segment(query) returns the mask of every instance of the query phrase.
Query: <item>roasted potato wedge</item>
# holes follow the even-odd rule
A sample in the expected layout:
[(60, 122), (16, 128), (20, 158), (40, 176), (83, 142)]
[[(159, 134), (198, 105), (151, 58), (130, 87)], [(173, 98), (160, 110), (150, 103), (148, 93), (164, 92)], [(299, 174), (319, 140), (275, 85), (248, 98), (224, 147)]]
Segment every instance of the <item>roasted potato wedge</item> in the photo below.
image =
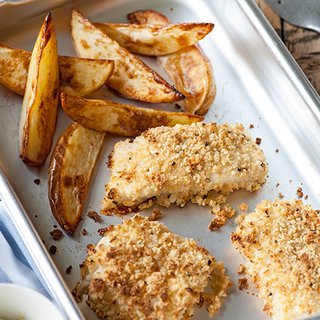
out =
[(114, 70), (114, 61), (110, 60), (106, 60), (100, 59), (99, 60), (91, 59), (77, 58), (65, 56), (59, 57), (60, 73), (60, 91), (66, 92), (72, 94), (76, 94), (81, 96), (85, 96), (103, 86), (108, 79), (111, 75)]
[(78, 11), (73, 11), (71, 21), (71, 32), (75, 48), (79, 56), (88, 58), (101, 59), (109, 59), (115, 61), (115, 69), (113, 73), (107, 81), (107, 85), (112, 88), (120, 94), (128, 98), (154, 103), (167, 102), (173, 102), (181, 100), (185, 97), (153, 70), (146, 65), (138, 58), (133, 55), (105, 34), (101, 29), (97, 28), (86, 19)]
[(127, 18), (130, 23), (135, 24), (154, 24), (165, 25), (170, 24), (170, 20), (164, 15), (157, 11), (153, 10), (138, 10), (131, 13), (127, 14)]
[[(173, 81), (176, 88), (186, 97), (183, 101), (179, 102), (186, 112), (193, 113), (200, 115), (205, 115), (210, 108), (214, 100), (216, 93), (216, 87), (213, 70), (210, 62), (202, 51), (199, 46), (194, 45), (185, 48), (177, 52), (164, 56), (158, 58), (161, 65)], [(149, 10), (141, 10), (128, 14), (129, 23), (166, 25), (170, 23), (169, 19), (157, 11)]]
[[(114, 62), (110, 60), (100, 60), (63, 56), (59, 56), (60, 78), (60, 90), (73, 94), (84, 96), (96, 90), (104, 84), (113, 71)], [(12, 49), (8, 47), (0, 45), (0, 83), (16, 93), (20, 95), (24, 95), (26, 86), (27, 78), (31, 55), (31, 52), (20, 49)]]
[(59, 69), (56, 36), (50, 12), (46, 17), (36, 41), (31, 57), (26, 86), (25, 95), (23, 101), (20, 118), (19, 135), (19, 141), (20, 157), (26, 164), (39, 166), (43, 164), (50, 150), (55, 129), (59, 97)]
[(180, 50), (184, 48), (195, 44), (210, 32), (211, 32), (214, 26), (212, 23), (185, 23), (164, 25), (162, 24), (145, 25), (116, 23), (94, 23), (95, 26), (99, 28), (111, 38), (117, 41), (121, 46), (133, 53), (150, 56), (160, 56), (169, 54)]
[(72, 234), (80, 221), (87, 195), (93, 170), (106, 134), (85, 128), (76, 123), (72, 123), (65, 131), (59, 139), (53, 151), (49, 169), (48, 188), (48, 195), (51, 208), (53, 215), (61, 226), (67, 233)]
[(203, 117), (184, 113), (170, 112), (144, 108), (140, 108), (111, 101), (87, 99), (77, 96), (61, 93), (61, 104), (64, 111), (71, 119), (85, 127), (103, 132), (107, 132), (124, 136), (136, 136), (140, 134), (144, 131), (150, 128), (160, 126), (173, 126), (177, 124), (190, 124), (194, 122), (202, 121)]

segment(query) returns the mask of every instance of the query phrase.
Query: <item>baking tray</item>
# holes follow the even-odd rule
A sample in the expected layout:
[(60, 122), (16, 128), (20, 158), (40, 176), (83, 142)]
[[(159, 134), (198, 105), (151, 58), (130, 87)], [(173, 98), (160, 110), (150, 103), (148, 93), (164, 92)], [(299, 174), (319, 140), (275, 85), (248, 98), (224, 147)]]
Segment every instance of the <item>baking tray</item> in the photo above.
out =
[[(139, 9), (155, 9), (162, 12), (175, 22), (190, 21), (209, 21), (215, 23), (214, 31), (200, 43), (213, 64), (217, 85), (217, 97), (205, 120), (210, 121), (235, 123), (240, 121), (246, 127), (253, 123), (254, 128), (250, 130), (252, 137), (262, 137), (262, 147), (269, 163), (269, 178), (262, 190), (251, 194), (244, 191), (233, 192), (228, 201), (235, 207), (242, 202), (247, 202), (252, 211), (261, 199), (275, 199), (280, 191), (286, 198), (295, 198), (297, 186), (302, 186), (304, 193), (309, 196), (307, 201), (317, 208), (317, 200), (320, 194), (320, 125), (319, 98), (285, 47), (252, 0), (200, 0), (196, 1), (176, 0), (157, 1), (153, 0), (110, 0), (106, 1), (77, 1), (52, 10), (54, 20), (58, 35), (59, 53), (74, 56), (69, 30), (69, 19), (72, 8), (76, 8), (93, 21), (103, 21), (126, 22), (126, 13)], [(48, 249), (53, 243), (59, 249), (52, 258), (70, 291), (79, 279), (79, 265), (85, 258), (87, 244), (99, 241), (97, 230), (105, 225), (120, 223), (121, 219), (113, 217), (103, 217), (103, 223), (98, 224), (85, 217), (73, 237), (65, 236), (58, 242), (51, 241), (49, 233), (57, 223), (51, 215), (47, 197), (47, 180), (48, 162), (41, 168), (28, 168), (19, 160), (17, 143), (20, 106), (23, 99), (0, 86), (0, 162), (17, 196), (8, 191), (1, 195), (9, 208), (12, 219), (23, 214), (25, 209), (31, 222)], [(207, 227), (212, 217), (208, 208), (190, 204), (183, 208), (170, 207), (162, 210), (164, 216), (161, 221), (173, 231), (181, 235), (194, 238), (199, 244), (205, 246), (218, 260), (222, 260), (235, 285), (217, 318), (222, 319), (269, 319), (262, 311), (263, 303), (257, 298), (251, 283), (248, 292), (237, 290), (237, 266), (244, 261), (231, 245), (230, 234), (236, 226), (234, 217), (218, 232), (209, 232)], [(44, 16), (41, 14), (0, 32), (0, 43), (19, 48), (31, 50)], [(108, 155), (119, 137), (108, 136), (95, 171), (85, 212), (92, 210), (99, 211), (109, 173), (105, 163)], [(51, 272), (55, 269), (40, 243), (33, 251), (33, 256), (39, 263), (40, 269), (45, 259), (45, 268)], [(56, 298), (63, 290), (63, 284), (56, 273), (52, 280), (44, 276)], [(55, 141), (70, 121), (60, 111)], [(119, 101), (125, 101), (103, 88), (90, 97), (109, 98)], [(17, 230), (27, 242), (35, 237), (35, 231), (28, 232), (29, 222), (27, 227), (21, 226)], [(79, 306), (86, 318), (95, 320), (95, 316), (84, 303)], [(64, 292), (66, 315), (68, 307), (74, 309), (68, 295)], [(208, 319), (206, 312), (200, 309), (194, 319)], [(152, 59), (143, 59), (149, 64), (165, 76)], [(157, 105), (163, 109), (174, 110), (173, 105)], [(74, 267), (68, 276), (65, 271), (70, 264)], [(86, 236), (80, 235), (83, 228), (90, 233)], [(33, 183), (36, 177), (41, 180), (40, 186)], [(17, 197), (22, 203), (17, 209)], [(140, 106), (146, 105), (132, 101), (131, 103)], [(69, 319), (77, 319), (78, 315), (72, 315)]]

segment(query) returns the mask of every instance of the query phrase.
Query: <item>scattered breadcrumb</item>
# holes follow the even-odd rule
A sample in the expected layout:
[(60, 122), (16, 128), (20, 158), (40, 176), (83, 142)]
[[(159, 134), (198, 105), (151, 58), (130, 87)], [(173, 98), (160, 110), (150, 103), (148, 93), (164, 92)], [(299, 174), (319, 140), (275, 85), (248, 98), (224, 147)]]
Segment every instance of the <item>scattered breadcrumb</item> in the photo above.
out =
[(255, 125), (251, 124), (249, 125), (249, 129), (251, 129), (255, 127), (253, 126)]
[(103, 236), (106, 231), (107, 231), (109, 227), (106, 227), (98, 229), (98, 232), (100, 236)]
[(50, 232), (50, 237), (51, 235), (52, 239), (58, 241), (56, 240), (60, 240), (63, 235), (62, 231), (58, 229), (55, 229)]
[(82, 231), (82, 235), (85, 236), (88, 234), (87, 230), (84, 228)]
[(93, 220), (97, 223), (100, 223), (101, 221), (101, 217), (97, 212), (93, 211), (89, 211), (87, 214), (87, 216)]
[(216, 215), (210, 223), (208, 227), (210, 231), (215, 231), (219, 229), (221, 227), (225, 225), (228, 219), (235, 215), (236, 211), (228, 204), (224, 204), (222, 205), (218, 203), (217, 204), (219, 209), (217, 211), (215, 207), (214, 209), (216, 210), (212, 210), (210, 211)]
[(160, 210), (156, 208), (154, 208), (151, 214), (148, 218), (149, 221), (154, 221), (158, 220), (162, 218), (162, 214)]
[(280, 183), (277, 183), (276, 186), (277, 189), (280, 185)]
[(70, 274), (72, 270), (72, 266), (70, 264), (66, 269), (66, 274)]
[(275, 152), (278, 153), (279, 153), (279, 149), (276, 149)]
[(298, 187), (296, 191), (296, 193), (298, 197), (298, 198), (302, 198), (304, 195), (304, 194), (301, 187)]
[(308, 195), (305, 195), (304, 199), (307, 200), (308, 199)]
[(49, 251), (53, 256), (57, 251), (57, 247), (55, 245), (51, 245), (49, 249)]
[(245, 278), (239, 278), (238, 281), (238, 286), (239, 290), (243, 291), (244, 290), (248, 289), (248, 280)]
[(243, 264), (239, 264), (239, 266), (237, 270), (237, 272), (240, 276), (241, 275), (246, 273), (246, 266)]
[(256, 144), (259, 145), (261, 144), (262, 140), (260, 137), (257, 137), (256, 140)]
[(223, 263), (219, 262), (205, 249), (192, 240), (173, 234), (161, 223), (157, 221), (150, 221), (145, 217), (136, 215), (130, 219), (124, 220), (121, 225), (111, 226), (106, 230), (104, 236), (96, 246), (92, 245), (88, 246), (88, 256), (86, 260), (81, 266), (81, 279), (74, 291), (75, 296), (79, 301), (85, 293), (88, 297), (87, 303), (101, 319), (133, 319), (165, 320), (188, 319), (192, 317), (196, 305), (204, 304), (211, 317), (219, 310), (230, 285), (230, 280), (225, 274)]
[(281, 199), (285, 198), (284, 197), (284, 195), (280, 192), (279, 191), (278, 197)]
[(320, 312), (320, 270), (319, 266), (320, 256), (320, 218), (310, 205), (306, 205), (300, 200), (285, 201), (277, 199), (273, 203), (269, 201), (262, 201), (257, 207), (254, 213), (243, 215), (235, 232), (231, 234), (231, 239), (237, 250), (244, 255), (247, 260), (246, 266), (248, 272), (259, 291), (259, 296), (265, 303), (264, 311), (273, 319), (284, 320), (298, 319)]
[(40, 185), (41, 181), (39, 178), (34, 179), (33, 181), (36, 185)]
[(241, 203), (238, 207), (240, 211), (244, 211), (243, 212), (248, 210), (248, 205), (245, 203)]

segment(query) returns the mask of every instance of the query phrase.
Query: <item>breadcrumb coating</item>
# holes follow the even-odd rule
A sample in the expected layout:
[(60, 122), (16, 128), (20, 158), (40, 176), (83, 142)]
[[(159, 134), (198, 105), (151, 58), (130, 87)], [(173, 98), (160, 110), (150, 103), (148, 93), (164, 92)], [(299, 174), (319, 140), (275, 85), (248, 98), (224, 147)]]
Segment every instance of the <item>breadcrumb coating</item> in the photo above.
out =
[(259, 295), (265, 304), (264, 311), (275, 320), (292, 320), (316, 313), (320, 311), (320, 218), (317, 212), (300, 200), (285, 201), (277, 199), (275, 202), (263, 201), (258, 205), (254, 213), (243, 215), (238, 218), (239, 225), (230, 238), (235, 246), (247, 259), (247, 270), (259, 291)]
[(111, 319), (124, 320), (137, 319), (160, 320), (191, 319), (196, 306), (200, 307), (204, 303), (211, 317), (220, 309), (222, 300), (226, 296), (230, 281), (225, 274), (223, 263), (215, 261), (214, 257), (205, 249), (197, 245), (195, 241), (173, 234), (161, 222), (151, 221), (141, 215), (136, 215), (130, 219), (126, 220), (120, 225), (109, 227), (97, 246), (89, 246), (87, 260), (81, 265), (81, 279), (74, 292), (78, 300), (84, 294), (88, 294), (87, 302), (100, 319)]
[[(102, 214), (124, 214), (138, 211), (156, 204), (163, 206), (169, 206), (172, 202), (182, 207), (189, 201), (202, 205), (209, 204), (210, 193), (227, 194), (237, 189), (244, 188), (250, 191), (258, 190), (265, 181), (268, 170), (265, 157), (262, 151), (240, 124), (233, 126), (226, 124), (206, 123), (198, 123), (190, 125), (177, 125), (173, 127), (160, 127), (149, 129), (133, 140), (127, 140), (117, 143), (109, 158), (109, 166), (111, 170), (111, 180), (106, 186), (106, 192), (103, 203)], [(215, 205), (214, 200), (211, 205)]]

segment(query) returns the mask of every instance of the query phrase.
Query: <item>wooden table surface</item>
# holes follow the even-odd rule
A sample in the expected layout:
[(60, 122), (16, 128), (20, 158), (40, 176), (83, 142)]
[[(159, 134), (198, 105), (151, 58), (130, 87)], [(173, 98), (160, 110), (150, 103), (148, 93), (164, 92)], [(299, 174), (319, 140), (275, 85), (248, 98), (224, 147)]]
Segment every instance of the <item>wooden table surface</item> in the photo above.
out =
[(256, 0), (257, 3), (287, 47), (319, 94), (320, 94), (320, 33), (293, 26), (281, 18), (262, 0)]

